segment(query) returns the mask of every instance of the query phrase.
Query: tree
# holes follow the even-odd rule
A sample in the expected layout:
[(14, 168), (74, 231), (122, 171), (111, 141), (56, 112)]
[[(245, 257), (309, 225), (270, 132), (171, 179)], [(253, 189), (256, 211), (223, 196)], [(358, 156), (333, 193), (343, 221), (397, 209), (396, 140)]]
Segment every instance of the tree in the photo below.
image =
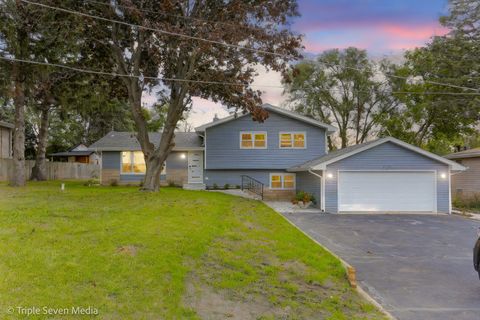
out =
[[(390, 80), (394, 91), (411, 92), (413, 94), (396, 94), (402, 106), (384, 117), (382, 134), (395, 136), (410, 143), (427, 148), (431, 151), (442, 154), (451, 152), (454, 146), (460, 144), (476, 131), (476, 127), (480, 118), (480, 59), (478, 52), (480, 45), (480, 35), (478, 28), (480, 21), (480, 5), (477, 1), (455, 0), (450, 2), (450, 15), (441, 19), (442, 24), (453, 29), (446, 36), (435, 37), (424, 47), (410, 51), (405, 54), (405, 63), (400, 66), (392, 66), (390, 72), (395, 75), (410, 78), (410, 81), (391, 77)], [(437, 83), (446, 83), (452, 86), (441, 85)], [(444, 94), (449, 91), (455, 94)]]
[[(92, 14), (129, 24), (129, 26), (95, 19), (86, 21), (85, 42), (92, 52), (102, 51), (115, 63), (117, 72), (128, 76), (120, 77), (128, 93), (128, 102), (136, 127), (137, 137), (145, 157), (146, 169), (143, 190), (154, 191), (158, 190), (161, 169), (166, 158), (174, 146), (173, 140), (177, 124), (190, 104), (192, 95), (223, 103), (229, 107), (251, 112), (255, 121), (262, 121), (269, 115), (261, 107), (261, 93), (249, 87), (255, 75), (254, 64), (260, 64), (269, 69), (282, 72), (286, 70), (289, 61), (299, 57), (300, 36), (294, 34), (286, 28), (291, 18), (298, 15), (296, 1), (292, 0), (246, 2), (242, 0), (227, 1), (163, 1), (145, 0), (141, 1), (121, 1), (102, 4), (74, 3), (78, 10), (87, 10)], [(159, 145), (155, 147), (148, 135), (148, 125), (142, 102), (142, 94), (157, 85), (161, 88), (158, 93), (159, 100), (168, 107)], [(253, 49), (239, 49), (239, 45)], [(266, 52), (276, 52), (275, 56)]]
[[(13, 156), (14, 174), (10, 184), (12, 186), (24, 186), (26, 182), (25, 163), (25, 116), (26, 88), (29, 72), (28, 67), (21, 63), (16, 62), (8, 63), (2, 61), (2, 71), (10, 75), (11, 95), (15, 109), (14, 122), (15, 127), (13, 134)], [(0, 43), (2, 46), (1, 56), (12, 56), (18, 59), (27, 59), (29, 50), (30, 39), (34, 30), (34, 16), (20, 0), (5, 0), (0, 3)]]
[[(364, 142), (379, 129), (379, 121), (384, 113), (388, 113), (396, 107), (396, 101), (390, 94), (390, 87), (378, 77), (380, 72), (368, 58), (366, 51), (355, 48), (349, 48), (342, 51), (336, 49), (324, 52), (314, 61), (304, 61), (295, 66), (294, 71), (284, 80), (285, 90), (290, 96), (289, 101), (294, 107), (298, 111), (321, 121), (338, 127), (340, 140), (342, 149), (351, 143), (357, 144)], [(329, 136), (329, 148), (334, 149), (334, 143)]]

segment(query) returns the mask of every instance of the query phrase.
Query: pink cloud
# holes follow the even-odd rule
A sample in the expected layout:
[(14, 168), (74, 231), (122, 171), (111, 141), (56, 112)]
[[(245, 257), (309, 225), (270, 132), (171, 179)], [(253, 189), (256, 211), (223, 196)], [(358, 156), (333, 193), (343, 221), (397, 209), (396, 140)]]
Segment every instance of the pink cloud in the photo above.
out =
[(439, 36), (448, 33), (448, 29), (444, 27), (439, 26), (435, 23), (436, 24), (432, 24), (420, 26), (408, 26), (392, 24), (384, 24), (379, 26), (380, 33), (384, 33), (389, 36), (401, 38), (407, 38), (413, 40), (428, 40), (431, 36), (435, 35)]

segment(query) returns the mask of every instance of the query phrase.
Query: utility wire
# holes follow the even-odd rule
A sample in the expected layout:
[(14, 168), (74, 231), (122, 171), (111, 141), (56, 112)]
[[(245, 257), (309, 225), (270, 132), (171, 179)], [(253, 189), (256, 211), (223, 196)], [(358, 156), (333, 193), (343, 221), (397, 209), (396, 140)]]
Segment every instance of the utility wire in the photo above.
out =
[[(140, 12), (157, 14), (160, 15), (182, 19), (214, 24), (218, 24), (237, 28), (241, 28), (255, 30), (263, 30), (262, 28), (253, 26), (238, 25), (222, 21), (215, 21), (209, 20), (188, 16), (177, 15), (168, 13), (164, 11), (158, 10), (139, 9), (133, 6), (129, 6), (125, 5), (115, 4), (116, 7), (128, 9), (132, 9)], [(111, 3), (104, 2), (91, 0), (82, 0), (90, 3), (97, 4), (112, 7)]]
[[(77, 11), (67, 9), (44, 4), (27, 0), (21, 0), (21, 1), (29, 4), (63, 12), (91, 18), (114, 23), (156, 32), (173, 36), (183, 37), (183, 38), (211, 43), (225, 46), (237, 49), (244, 50), (277, 56), (289, 59), (290, 57), (286, 55), (274, 52), (258, 49), (217, 41), (194, 36), (185, 35), (180, 33), (167, 31), (155, 28), (147, 27), (146, 26), (129, 23), (122, 21), (106, 18)], [(450, 87), (459, 89), (470, 90), (477, 92), (480, 90), (474, 88), (461, 86), (429, 80), (423, 80), (423, 82), (437, 85)], [(389, 76), (400, 79), (408, 80), (411, 78), (397, 75), (387, 74)], [(361, 69), (353, 67), (343, 66), (346, 68), (359, 71), (363, 71)], [(339, 66), (334, 64), (330, 65)]]
[(254, 52), (273, 55), (280, 57), (291, 58), (283, 54), (267, 51), (234, 44), (229, 44), (224, 42), (183, 34), (145, 26), (107, 18), (76, 11), (44, 4), (25, 0), (20, 1), (33, 5), (45, 8), (63, 12), (77, 15), (81, 16), (114, 23), (127, 26), (156, 32), (172, 36), (182, 37), (187, 39), (201, 41), (209, 43), (221, 45), (232, 48)]
[[(285, 89), (281, 86), (249, 84), (242, 84), (229, 82), (215, 81), (194, 80), (173, 78), (162, 77), (140, 76), (110, 72), (87, 69), (76, 67), (53, 63), (20, 59), (9, 57), (0, 56), (0, 59), (12, 62), (18, 62), (36, 65), (48, 66), (60, 68), (83, 73), (116, 77), (124, 77), (140, 79), (144, 79), (164, 81), (195, 83), (205, 84), (234, 86), (243, 87), (261, 87)], [(390, 94), (403, 94), (426, 95), (442, 95), (465, 96), (480, 96), (480, 93), (460, 92), (421, 92), (399, 91), (391, 91)], [(362, 93), (372, 93), (369, 91), (362, 90), (364, 91), (355, 91)], [(334, 89), (335, 92), (343, 93), (343, 91), (338, 89)], [(331, 91), (327, 89), (323, 89), (326, 91)]]

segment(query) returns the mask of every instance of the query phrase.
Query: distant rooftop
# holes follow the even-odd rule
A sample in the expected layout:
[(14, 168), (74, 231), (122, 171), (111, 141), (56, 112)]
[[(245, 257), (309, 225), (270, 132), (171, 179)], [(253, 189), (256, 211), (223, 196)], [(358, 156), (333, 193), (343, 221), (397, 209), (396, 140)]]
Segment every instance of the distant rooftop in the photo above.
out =
[(458, 159), (467, 158), (480, 157), (480, 148), (474, 148), (466, 150), (465, 150), (450, 154), (446, 155), (445, 158), (450, 159)]

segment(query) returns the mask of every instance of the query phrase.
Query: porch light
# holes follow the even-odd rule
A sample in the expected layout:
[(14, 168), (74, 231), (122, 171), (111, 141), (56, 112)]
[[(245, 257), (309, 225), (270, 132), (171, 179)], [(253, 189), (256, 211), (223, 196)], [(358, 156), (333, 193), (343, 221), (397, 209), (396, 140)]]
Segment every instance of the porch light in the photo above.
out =
[(447, 178), (447, 174), (445, 173), (441, 173), (440, 176), (442, 179), (446, 179)]
[(333, 178), (333, 174), (331, 173), (327, 173), (327, 175), (326, 175), (328, 179), (332, 179)]
[(181, 153), (180, 156), (181, 159), (185, 159), (186, 158), (186, 154), (185, 153)]

